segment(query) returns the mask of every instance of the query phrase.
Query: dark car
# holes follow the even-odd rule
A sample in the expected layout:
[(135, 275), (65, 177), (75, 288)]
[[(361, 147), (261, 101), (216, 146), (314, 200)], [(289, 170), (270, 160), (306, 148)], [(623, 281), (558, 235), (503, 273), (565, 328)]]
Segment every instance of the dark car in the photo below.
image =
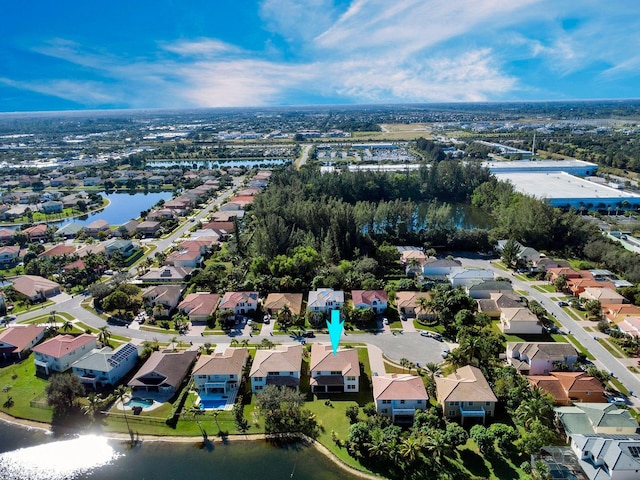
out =
[(306, 338), (313, 338), (315, 337), (315, 333), (312, 331), (306, 331), (302, 333), (302, 336)]

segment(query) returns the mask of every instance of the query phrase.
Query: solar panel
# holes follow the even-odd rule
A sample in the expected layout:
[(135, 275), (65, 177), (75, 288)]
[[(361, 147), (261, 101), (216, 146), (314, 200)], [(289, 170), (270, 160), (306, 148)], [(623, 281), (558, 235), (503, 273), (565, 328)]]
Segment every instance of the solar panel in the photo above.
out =
[(630, 446), (628, 447), (629, 451), (634, 458), (636, 458), (640, 457), (640, 447), (638, 446)]

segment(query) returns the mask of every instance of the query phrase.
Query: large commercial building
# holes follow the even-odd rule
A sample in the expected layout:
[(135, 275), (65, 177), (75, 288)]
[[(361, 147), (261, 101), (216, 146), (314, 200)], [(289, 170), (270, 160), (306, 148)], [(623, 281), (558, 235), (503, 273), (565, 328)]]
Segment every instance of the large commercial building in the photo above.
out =
[(595, 183), (576, 177), (565, 172), (553, 172), (543, 173), (520, 171), (515, 171), (507, 173), (499, 172), (494, 175), (500, 180), (510, 181), (519, 192), (548, 200), (554, 207), (573, 207), (577, 209), (592, 209), (605, 210), (640, 205), (640, 195), (630, 192)]
[(575, 159), (568, 159), (564, 160), (532, 160), (510, 161), (493, 161), (483, 162), (483, 166), (489, 169), (493, 174), (538, 173), (564, 172), (578, 176), (586, 176), (593, 175), (597, 169), (597, 164)]

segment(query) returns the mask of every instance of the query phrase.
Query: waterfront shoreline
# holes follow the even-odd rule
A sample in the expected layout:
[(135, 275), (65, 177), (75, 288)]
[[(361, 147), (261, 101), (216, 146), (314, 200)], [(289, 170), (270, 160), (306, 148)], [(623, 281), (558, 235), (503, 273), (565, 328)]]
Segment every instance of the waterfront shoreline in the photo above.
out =
[[(371, 474), (358, 470), (350, 466), (345, 463), (335, 455), (326, 447), (316, 440), (303, 435), (295, 435), (299, 440), (307, 443), (337, 466), (350, 474), (363, 479), (372, 480), (384, 480), (384, 477)], [(135, 440), (143, 442), (190, 443), (194, 444), (203, 443), (199, 436), (144, 435), (136, 435)], [(51, 432), (51, 425), (47, 423), (17, 418), (0, 411), (0, 421), (30, 429), (35, 429), (47, 432)], [(242, 435), (228, 435), (223, 438), (216, 436), (212, 436), (207, 439), (214, 444), (220, 444), (233, 443), (247, 441), (266, 441), (270, 439), (266, 434), (246, 434)], [(123, 441), (130, 441), (130, 435), (114, 432), (104, 432), (99, 434), (110, 440)], [(84, 434), (90, 434), (89, 431)]]

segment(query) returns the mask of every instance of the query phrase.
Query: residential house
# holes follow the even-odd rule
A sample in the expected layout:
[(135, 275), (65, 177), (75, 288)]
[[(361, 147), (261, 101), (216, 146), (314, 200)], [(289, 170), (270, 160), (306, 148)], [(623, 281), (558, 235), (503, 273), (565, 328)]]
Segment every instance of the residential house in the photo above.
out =
[(209, 317), (213, 316), (220, 300), (220, 295), (212, 293), (203, 292), (189, 293), (178, 305), (178, 309), (188, 315), (189, 319), (192, 323), (199, 322), (206, 322)]
[(465, 269), (461, 266), (461, 262), (457, 260), (449, 258), (438, 259), (433, 257), (426, 260), (422, 266), (422, 273), (424, 277), (432, 279), (439, 279), (443, 280), (447, 278), (451, 275), (462, 271)]
[(203, 229), (220, 230), (225, 232), (228, 234), (232, 234), (235, 230), (236, 224), (232, 221), (210, 221), (202, 226)]
[(47, 238), (47, 224), (38, 224), (21, 230), (28, 235), (30, 242), (38, 242)]
[(455, 287), (458, 286), (466, 287), (483, 281), (490, 281), (494, 279), (494, 274), (492, 270), (480, 269), (467, 269), (453, 272), (448, 276), (451, 285)]
[(10, 242), (13, 238), (15, 231), (7, 228), (0, 228), (0, 243), (5, 243)]
[(34, 361), (37, 374), (42, 374), (47, 376), (54, 372), (63, 372), (69, 369), (76, 360), (82, 357), (93, 349), (97, 347), (97, 340), (95, 336), (87, 334), (82, 334), (78, 336), (66, 335), (59, 335), (48, 340), (32, 348), (34, 355)]
[(188, 248), (185, 248), (181, 243), (180, 249), (172, 252), (168, 255), (165, 261), (166, 264), (184, 268), (196, 268), (201, 265), (203, 258), (199, 245), (192, 245)]
[(159, 221), (152, 220), (147, 218), (148, 219), (138, 224), (137, 229), (138, 232), (145, 236), (156, 236), (161, 230), (161, 225)]
[(612, 282), (595, 280), (594, 278), (580, 278), (578, 279), (570, 279), (567, 283), (567, 288), (570, 293), (574, 296), (578, 296), (585, 291), (586, 288), (607, 288), (615, 291), (615, 286)]
[(570, 369), (578, 358), (578, 354), (576, 350), (570, 343), (558, 342), (508, 342), (506, 351), (507, 363), (515, 367), (522, 375), (547, 375), (557, 367), (553, 364), (559, 363), (566, 364)]
[(85, 177), (83, 180), (83, 186), (94, 186), (101, 185), (103, 182), (101, 177), (95, 176), (93, 177)]
[(40, 204), (40, 208), (39, 208), (41, 212), (46, 214), (61, 213), (63, 210), (63, 204), (61, 201), (57, 201), (51, 200), (52, 201), (47, 201)]
[(231, 310), (236, 315), (243, 315), (257, 311), (259, 295), (258, 292), (226, 292), (223, 297), (218, 307), (221, 310)]
[(490, 298), (486, 299), (477, 299), (479, 313), (483, 313), (492, 318), (499, 318), (503, 308), (524, 308), (526, 305), (520, 296), (511, 293), (491, 292), (490, 294)]
[(429, 398), (421, 377), (408, 374), (385, 374), (372, 377), (373, 391), (373, 395), (377, 413), (384, 416), (391, 418), (393, 422), (404, 423), (412, 423), (416, 410), (425, 410), (427, 406)]
[(395, 301), (396, 303), (396, 307), (400, 315), (404, 315), (411, 318), (415, 317), (426, 318), (433, 315), (433, 313), (427, 312), (423, 312), (419, 304), (418, 299), (423, 298), (430, 300), (431, 298), (430, 294), (426, 292), (402, 291), (396, 293)]
[(327, 313), (332, 310), (341, 308), (344, 303), (344, 291), (335, 291), (330, 288), (320, 288), (320, 289), (309, 292), (308, 301), (308, 309), (315, 312)]
[(138, 357), (138, 349), (130, 343), (126, 343), (121, 345), (114, 350), (108, 346), (94, 349), (78, 360), (71, 365), (73, 374), (77, 376), (83, 384), (90, 385), (95, 389), (99, 387), (114, 386), (127, 374), (135, 367)]
[(78, 233), (84, 228), (81, 224), (75, 223), (69, 223), (60, 228), (55, 232), (55, 236), (59, 237), (58, 236), (66, 238), (75, 238)]
[(640, 317), (640, 307), (634, 305), (628, 304), (602, 304), (602, 310), (605, 317), (609, 322), (613, 323), (618, 324), (623, 321), (627, 317)]
[(14, 246), (6, 246), (0, 247), (0, 265), (5, 266), (15, 264), (19, 262), (20, 254), (20, 250), (21, 252), (20, 246), (16, 245)]
[(133, 395), (139, 395), (148, 392), (155, 392), (165, 394), (170, 396), (176, 393), (182, 385), (197, 357), (198, 352), (194, 350), (188, 350), (184, 351), (154, 351), (142, 366), (133, 376), (128, 385), (132, 390)]
[(627, 299), (623, 296), (616, 292), (615, 289), (608, 288), (604, 288), (586, 287), (583, 292), (579, 293), (579, 297), (587, 301), (592, 300), (596, 300), (601, 302), (601, 304), (619, 304), (628, 303)]
[(388, 297), (385, 290), (352, 290), (352, 299), (354, 308), (370, 308), (376, 312), (374, 313), (380, 314), (384, 313), (388, 306)]
[(275, 315), (286, 305), (288, 306), (292, 314), (300, 317), (302, 313), (303, 293), (270, 293), (264, 302), (263, 308), (266, 313), (270, 315)]
[(138, 221), (134, 220), (130, 220), (117, 227), (117, 228), (113, 233), (114, 235), (119, 236), (123, 238), (129, 238), (135, 235), (138, 227)]
[(193, 370), (192, 376), (195, 387), (201, 397), (211, 395), (218, 395), (227, 396), (234, 395), (237, 391), (241, 383), (242, 379), (243, 370), (250, 356), (247, 349), (243, 348), (228, 348), (222, 353), (216, 353), (209, 355), (201, 355), (196, 364)]
[(158, 311), (158, 316), (169, 316), (172, 311), (177, 307), (184, 288), (182, 285), (160, 285), (146, 288), (142, 293), (142, 298), (145, 305), (152, 306), (156, 311), (156, 306), (160, 306), (162, 311)]
[(411, 271), (415, 268), (421, 269), (422, 265), (427, 261), (427, 256), (422, 249), (418, 248), (407, 248), (400, 251), (401, 255), (400, 260), (401, 264), (406, 267), (407, 271)]
[(68, 255), (72, 255), (76, 250), (76, 247), (72, 245), (59, 244), (42, 252), (39, 256), (44, 257), (52, 258), (56, 257), (60, 257)]
[(640, 316), (626, 316), (615, 325), (623, 332), (629, 335), (636, 337), (640, 336)]
[(21, 359), (27, 356), (30, 350), (44, 338), (46, 327), (29, 323), (28, 325), (12, 325), (0, 333), (0, 355), (4, 360), (13, 359)]
[(465, 289), (468, 295), (475, 299), (489, 299), (493, 293), (512, 293), (513, 289), (512, 284), (508, 281), (502, 281), (490, 280), (488, 281), (482, 281), (466, 286)]
[(550, 281), (553, 283), (560, 275), (564, 275), (568, 279), (572, 279), (583, 278), (581, 273), (569, 267), (559, 267), (557, 268), (548, 268), (547, 272), (549, 275)]
[(360, 368), (358, 358), (357, 349), (346, 349), (340, 348), (334, 356), (331, 344), (327, 344), (313, 343), (311, 350), (310, 370), (311, 374), (310, 382), (312, 393), (354, 393), (359, 391)]
[(639, 425), (636, 419), (631, 416), (628, 410), (624, 409), (620, 409), (612, 403), (586, 403), (578, 402), (571, 406), (564, 406), (555, 408), (556, 419), (561, 423), (567, 437), (572, 437), (577, 434), (586, 435), (597, 435), (608, 434), (623, 435), (636, 434)]
[(243, 218), (245, 214), (245, 212), (241, 210), (239, 211), (230, 211), (228, 212), (220, 211), (212, 213), (210, 220), (212, 222), (234, 222), (234, 220), (239, 220)]
[(104, 246), (107, 257), (109, 258), (113, 256), (115, 252), (119, 252), (125, 259), (129, 257), (134, 253), (138, 246), (128, 239), (124, 239), (114, 238), (104, 242)]
[(106, 250), (103, 243), (97, 243), (95, 244), (89, 244), (79, 248), (76, 252), (79, 258), (85, 258), (88, 254), (99, 255), (103, 253), (106, 255)]
[(596, 435), (598, 436), (575, 434), (571, 439), (571, 448), (578, 459), (578, 463), (589, 480), (637, 480), (640, 476), (640, 436), (636, 435)]
[(501, 310), (499, 328), (505, 334), (517, 335), (532, 334), (541, 334), (543, 331), (543, 327), (537, 316), (532, 313), (528, 308), (524, 307), (518, 308), (505, 308)]
[(227, 202), (220, 207), (220, 211), (233, 211), (242, 210), (244, 206), (239, 203), (231, 202)]
[(570, 405), (575, 402), (596, 403), (601, 403), (606, 401), (605, 392), (605, 388), (597, 378), (589, 376), (584, 372), (551, 372), (547, 375), (528, 376), (527, 379), (532, 385), (539, 388), (553, 397), (557, 405)]
[(158, 221), (171, 219), (175, 219), (177, 216), (175, 211), (171, 209), (166, 208), (162, 208), (154, 211), (150, 211), (146, 218), (146, 221)]
[(86, 234), (93, 237), (97, 237), (101, 233), (107, 234), (110, 233), (110, 227), (108, 222), (104, 220), (99, 219), (85, 226), (84, 230)]
[(256, 351), (249, 375), (251, 382), (251, 388), (254, 393), (261, 391), (268, 385), (285, 386), (299, 389), (303, 345), (279, 345), (275, 349), (267, 350), (260, 349)]
[(19, 293), (23, 294), (29, 299), (33, 301), (39, 301), (52, 296), (59, 294), (61, 290), (59, 284), (42, 277), (33, 275), (20, 275), (13, 280), (14, 289)]
[(165, 266), (160, 268), (152, 268), (146, 273), (138, 277), (141, 282), (146, 283), (174, 283), (176, 282), (181, 283), (186, 282), (191, 273), (192, 269), (188, 268), (169, 266)]
[(497, 399), (482, 372), (476, 367), (467, 365), (458, 369), (447, 377), (436, 377), (437, 400), (442, 405), (443, 415), (447, 418), (461, 418), (463, 425), (466, 418), (482, 418), (484, 424), (486, 417), (494, 417)]

